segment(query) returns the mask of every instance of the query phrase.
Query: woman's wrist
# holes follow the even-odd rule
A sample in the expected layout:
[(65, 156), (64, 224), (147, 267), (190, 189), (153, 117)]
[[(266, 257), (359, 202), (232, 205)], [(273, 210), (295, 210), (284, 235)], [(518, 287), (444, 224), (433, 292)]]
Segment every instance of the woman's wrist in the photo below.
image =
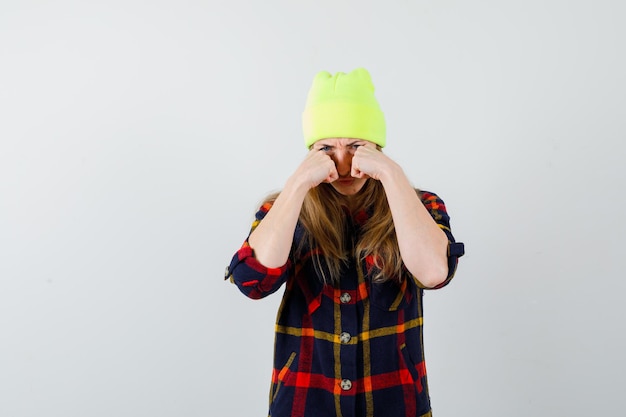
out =
[(383, 184), (384, 187), (388, 184), (396, 184), (400, 181), (408, 181), (404, 172), (400, 165), (393, 160), (389, 159), (386, 165), (385, 169), (381, 170), (380, 178), (379, 179)]
[(281, 194), (283, 193), (287, 194), (291, 198), (295, 198), (300, 197), (303, 199), (311, 187), (307, 182), (303, 180), (301, 176), (295, 174), (288, 178), (282, 191)]

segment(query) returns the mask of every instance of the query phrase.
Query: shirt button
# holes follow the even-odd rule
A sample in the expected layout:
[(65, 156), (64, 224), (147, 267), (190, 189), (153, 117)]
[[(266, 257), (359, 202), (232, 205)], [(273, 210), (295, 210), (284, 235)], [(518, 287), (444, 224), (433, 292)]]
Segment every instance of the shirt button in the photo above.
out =
[(346, 332), (342, 332), (340, 335), (340, 339), (341, 343), (347, 343), (351, 340), (351, 336), (350, 334)]
[(343, 379), (341, 382), (341, 389), (345, 391), (347, 391), (351, 389), (352, 387), (352, 382), (348, 379)]
[(345, 292), (340, 297), (340, 301), (345, 304), (350, 302), (352, 297), (351, 296), (349, 293)]

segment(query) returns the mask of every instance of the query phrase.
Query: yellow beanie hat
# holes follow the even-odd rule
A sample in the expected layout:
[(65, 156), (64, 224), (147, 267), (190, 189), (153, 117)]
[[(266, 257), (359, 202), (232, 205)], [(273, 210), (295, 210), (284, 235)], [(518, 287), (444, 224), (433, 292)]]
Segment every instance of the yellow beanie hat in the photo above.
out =
[(306, 148), (318, 140), (326, 138), (351, 138), (368, 140), (382, 147), (386, 145), (386, 128), (384, 116), (374, 95), (374, 87), (369, 73), (366, 69), (360, 68), (354, 70), (347, 74), (339, 72), (334, 75), (324, 71), (318, 73), (315, 77), (309, 92), (303, 116), (303, 130)]

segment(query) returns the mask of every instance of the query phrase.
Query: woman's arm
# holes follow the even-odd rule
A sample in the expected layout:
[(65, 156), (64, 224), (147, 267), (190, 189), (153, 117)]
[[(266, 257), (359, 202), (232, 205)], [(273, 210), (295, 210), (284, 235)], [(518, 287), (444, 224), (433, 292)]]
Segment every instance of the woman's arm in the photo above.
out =
[(400, 166), (373, 146), (368, 145), (357, 148), (352, 163), (352, 176), (359, 177), (367, 175), (383, 184), (392, 215), (401, 256), (404, 263), (409, 272), (424, 286), (430, 288), (434, 287), (445, 281), (448, 275), (448, 239), (424, 206)]
[(277, 268), (283, 266), (287, 261), (292, 244), (293, 236), (304, 199), (308, 191), (322, 182), (333, 182), (338, 176), (334, 163), (328, 155), (318, 150), (311, 150), (292, 176), (287, 181), (284, 188), (274, 203), (271, 209), (249, 237), (248, 241), (250, 246), (254, 251), (254, 255), (260, 263), (269, 268)]
[(400, 251), (403, 261), (408, 270), (426, 287), (434, 287), (443, 282), (448, 274), (448, 259), (447, 255), (448, 239), (421, 202), (417, 194), (400, 167), (397, 166), (381, 177), (392, 214)]

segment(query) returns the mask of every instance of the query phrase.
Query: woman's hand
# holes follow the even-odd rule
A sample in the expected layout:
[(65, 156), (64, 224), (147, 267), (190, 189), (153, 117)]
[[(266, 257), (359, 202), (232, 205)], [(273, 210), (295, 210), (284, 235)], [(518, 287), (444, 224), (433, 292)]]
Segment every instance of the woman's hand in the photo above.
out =
[(384, 175), (389, 173), (394, 167), (398, 167), (396, 163), (380, 151), (377, 148), (375, 144), (368, 142), (368, 143), (357, 148), (352, 159), (352, 163), (351, 176), (357, 178), (369, 177), (381, 181)]
[(293, 177), (305, 183), (309, 189), (313, 188), (324, 182), (330, 183), (338, 179), (338, 173), (335, 164), (331, 158), (325, 153), (323, 151), (312, 149), (307, 155), (295, 172)]

